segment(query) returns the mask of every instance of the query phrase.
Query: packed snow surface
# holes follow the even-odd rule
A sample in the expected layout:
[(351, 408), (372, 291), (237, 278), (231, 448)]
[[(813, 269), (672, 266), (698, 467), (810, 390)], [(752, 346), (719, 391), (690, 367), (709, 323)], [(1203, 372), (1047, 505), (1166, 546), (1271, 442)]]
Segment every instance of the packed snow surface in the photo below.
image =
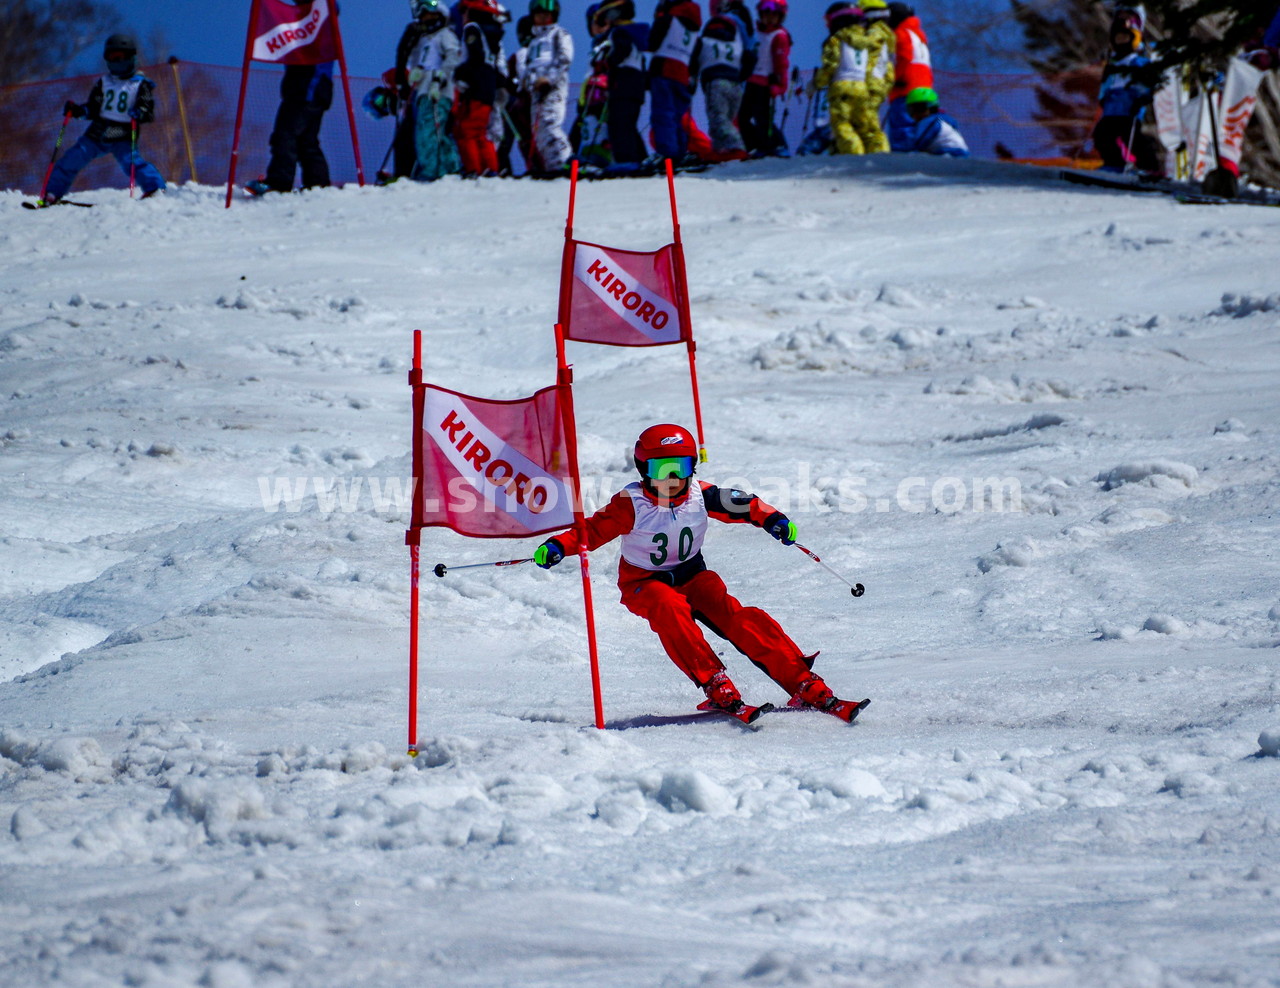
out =
[[(1280, 984), (1280, 566), (1279, 210), (1204, 206), (1060, 185), (1051, 173), (1008, 165), (887, 157), (732, 165), (678, 182), (710, 460), (701, 477), (751, 488), (792, 515), (804, 542), (866, 595), (750, 526), (712, 526), (706, 556), (740, 598), (778, 616), (840, 695), (874, 701), (853, 727), (816, 712), (778, 710), (756, 730), (693, 710), (701, 695), (668, 661), (648, 628), (617, 604), (614, 545), (591, 557), (607, 730), (593, 727), (579, 567), (478, 569), (431, 577), (428, 567), (528, 555), (536, 542), (472, 541), (435, 528), (424, 536), (420, 756), (406, 756), (410, 331), (423, 330), (428, 381), (485, 397), (516, 398), (553, 383), (555, 305), (568, 184), (494, 181), (325, 190), (221, 206), (221, 190), (190, 185), (141, 204), (114, 190), (77, 192), (96, 208), (22, 211), (18, 193), (0, 193), (0, 980), (7, 986), (875, 986), (1255, 986)], [(630, 479), (629, 444), (654, 421), (693, 422), (683, 350), (571, 346), (585, 487), (593, 506)], [(576, 233), (620, 248), (655, 249), (671, 238), (665, 183), (659, 179), (582, 184)], [(785, 702), (778, 688), (727, 646), (724, 659), (749, 700)]]

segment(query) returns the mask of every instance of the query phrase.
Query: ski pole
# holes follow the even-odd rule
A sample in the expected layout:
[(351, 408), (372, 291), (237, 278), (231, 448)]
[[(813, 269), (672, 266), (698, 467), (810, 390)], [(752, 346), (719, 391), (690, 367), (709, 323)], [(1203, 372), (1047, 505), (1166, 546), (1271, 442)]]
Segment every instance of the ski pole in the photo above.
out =
[(864, 586), (860, 583), (851, 583), (850, 581), (827, 564), (815, 553), (803, 545), (794, 542), (795, 547), (799, 549), (833, 575), (849, 586), (851, 589), (851, 595), (855, 597), (859, 597), (863, 595), (865, 591)]
[(1125, 173), (1129, 172), (1131, 168), (1136, 167), (1137, 160), (1132, 148), (1134, 140), (1136, 135), (1139, 117), (1135, 115), (1130, 131), (1127, 143), (1122, 143), (1117, 136), (1117, 142), (1120, 146), (1121, 153), (1125, 164)]
[(136, 117), (131, 119), (131, 148), (130, 171), (130, 185), (129, 189), (130, 199), (134, 198), (135, 180), (137, 153), (138, 123)]
[(65, 113), (62, 122), (50, 159), (39, 196), (40, 201), (44, 200), (48, 185), (66, 129), (73, 113), (68, 109)]
[(394, 134), (390, 144), (378, 170), (376, 177), (379, 184), (385, 184), (390, 175), (387, 171), (387, 165), (395, 148), (396, 138)]
[(488, 567), (499, 567), (512, 566), (533, 561), (533, 557), (453, 566), (448, 566), (443, 563), (438, 563), (433, 569), (434, 574), (439, 578), (443, 578), (448, 571)]

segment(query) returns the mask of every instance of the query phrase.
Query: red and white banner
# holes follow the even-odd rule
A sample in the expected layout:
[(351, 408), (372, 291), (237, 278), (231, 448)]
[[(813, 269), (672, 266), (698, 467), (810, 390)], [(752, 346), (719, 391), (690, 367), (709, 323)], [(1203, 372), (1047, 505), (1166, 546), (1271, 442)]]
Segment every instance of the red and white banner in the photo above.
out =
[(415, 442), (419, 445), (417, 486), (412, 527), (444, 526), (466, 536), (520, 538), (566, 529), (575, 523), (570, 452), (565, 437), (558, 386), (544, 389), (528, 398), (508, 401), (481, 399), (425, 384), (420, 421), (415, 426)]
[(1258, 101), (1257, 94), (1265, 73), (1250, 63), (1240, 58), (1233, 58), (1227, 71), (1221, 97), (1219, 123), (1221, 138), (1220, 145), (1221, 159), (1238, 164), (1241, 158), (1246, 129)]
[(681, 305), (681, 281), (677, 273), (677, 253), (674, 243), (651, 252), (628, 251), (580, 241), (571, 241), (572, 257), (567, 259), (565, 277), (569, 303), (564, 309), (564, 338), (577, 341), (620, 346), (650, 346), (680, 343), (691, 337), (681, 313), (688, 308)]
[(330, 5), (331, 0), (313, 0), (295, 5), (277, 0), (258, 0), (256, 7), (256, 21), (253, 25), (252, 60), (288, 64), (319, 64), (338, 59), (338, 46), (334, 28), (335, 17)]
[[(1246, 130), (1258, 100), (1257, 94), (1265, 73), (1243, 59), (1234, 58), (1229, 65), (1221, 92), (1202, 92), (1181, 105), (1177, 119), (1181, 126), (1181, 136), (1188, 150), (1190, 177), (1197, 181), (1203, 180), (1207, 173), (1220, 165), (1215, 153), (1212, 121), (1216, 121), (1218, 129), (1218, 154), (1220, 161), (1238, 166), (1242, 153)], [(1163, 132), (1164, 122), (1162, 117), (1162, 139), (1168, 147), (1172, 146), (1173, 134), (1166, 137)], [(1213, 100), (1212, 110), (1208, 103)]]
[(1176, 69), (1170, 69), (1165, 73), (1163, 83), (1155, 92), (1153, 101), (1159, 136), (1166, 153), (1166, 175), (1182, 180), (1187, 176), (1179, 171), (1178, 149), (1184, 145), (1184, 136), (1182, 115), (1183, 105), (1187, 97)]

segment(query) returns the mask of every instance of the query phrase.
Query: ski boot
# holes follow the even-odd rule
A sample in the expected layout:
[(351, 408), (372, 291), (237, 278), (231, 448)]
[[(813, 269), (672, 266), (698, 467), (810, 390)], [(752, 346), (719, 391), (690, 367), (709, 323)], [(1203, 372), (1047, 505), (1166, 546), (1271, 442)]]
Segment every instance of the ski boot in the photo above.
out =
[(700, 711), (713, 711), (727, 714), (748, 725), (753, 724), (761, 715), (774, 709), (772, 704), (767, 703), (757, 706), (746, 704), (735, 686), (723, 670), (714, 675), (703, 688), (707, 696), (707, 700), (697, 706)]
[(821, 677), (814, 674), (805, 679), (787, 704), (791, 707), (809, 707), (823, 711), (849, 723), (853, 722), (864, 707), (869, 706), (870, 700), (852, 701), (838, 699)]
[(743, 706), (743, 700), (739, 692), (724, 670), (715, 674), (703, 688), (709, 705), (732, 713)]

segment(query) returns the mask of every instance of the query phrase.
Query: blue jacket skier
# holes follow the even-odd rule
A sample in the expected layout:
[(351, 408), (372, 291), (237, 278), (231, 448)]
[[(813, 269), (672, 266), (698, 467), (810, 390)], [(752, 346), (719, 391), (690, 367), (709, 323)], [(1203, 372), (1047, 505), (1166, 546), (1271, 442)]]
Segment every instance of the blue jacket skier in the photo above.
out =
[(918, 87), (910, 92), (905, 99), (905, 105), (913, 124), (908, 134), (904, 150), (921, 152), (952, 157), (970, 157), (970, 151), (955, 119), (940, 110), (937, 93), (930, 87)]
[(1098, 97), (1102, 113), (1093, 133), (1094, 145), (1103, 161), (1102, 170), (1122, 172), (1132, 163), (1143, 173), (1158, 174), (1162, 171), (1161, 157), (1152, 140), (1142, 133), (1141, 122), (1153, 97), (1153, 89), (1133, 76), (1135, 71), (1150, 64), (1142, 42), (1143, 23), (1139, 11), (1123, 10), (1117, 13), (1111, 28), (1111, 49), (1103, 75)]
[(82, 169), (94, 160), (106, 154), (113, 155), (125, 174), (138, 181), (144, 199), (165, 188), (166, 183), (156, 168), (140, 156), (136, 146), (136, 136), (139, 125), (153, 121), (155, 112), (154, 83), (137, 71), (137, 46), (130, 36), (114, 33), (106, 40), (103, 56), (109, 70), (96, 81), (86, 104), (66, 103), (65, 111), (77, 118), (88, 118), (91, 122), (84, 134), (58, 161), (51, 174), (43, 200), (44, 204), (52, 205), (64, 196)]

